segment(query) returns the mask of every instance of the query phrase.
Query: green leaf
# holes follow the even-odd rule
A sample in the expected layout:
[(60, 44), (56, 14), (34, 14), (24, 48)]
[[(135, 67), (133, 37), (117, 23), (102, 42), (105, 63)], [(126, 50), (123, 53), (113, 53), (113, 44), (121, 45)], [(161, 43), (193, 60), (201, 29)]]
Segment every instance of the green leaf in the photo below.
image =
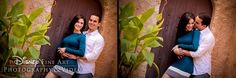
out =
[(158, 39), (159, 40), (163, 42), (163, 38), (161, 37), (157, 37)]
[(157, 36), (162, 28), (159, 29), (151, 31), (153, 32), (151, 33), (155, 36)]
[(21, 57), (23, 57), (24, 53), (22, 49), (18, 49), (17, 55)]
[(7, 11), (7, 0), (0, 0), (0, 18), (4, 18), (2, 17), (5, 16)]
[(50, 43), (45, 39), (45, 36), (33, 36), (32, 38), (32, 42), (38, 45), (45, 45)]
[(26, 25), (23, 25), (18, 23), (13, 26), (11, 31), (14, 33), (12, 34), (19, 38), (23, 37), (27, 32), (27, 30), (28, 30)]
[(38, 8), (32, 12), (31, 13), (29, 16), (29, 20), (32, 21), (42, 13), (44, 9), (43, 7), (40, 7)]
[(146, 45), (148, 47), (157, 47), (162, 46), (157, 40), (159, 39), (156, 37), (148, 37), (150, 38), (145, 38), (144, 41), (144, 45)]
[(17, 54), (17, 48), (12, 48), (13, 56), (16, 56)]
[[(48, 21), (47, 23), (43, 24), (42, 25), (41, 30), (48, 30), (46, 29), (48, 29), (50, 24), (51, 24), (52, 20)], [(46, 31), (43, 33), (45, 34), (46, 32)]]
[(51, 21), (51, 13), (48, 13), (45, 18), (46, 18), (47, 22), (50, 21)]
[(148, 18), (150, 18), (155, 11), (155, 8), (151, 8), (149, 9), (145, 12), (143, 13), (141, 19), (139, 20), (143, 23), (146, 22)]
[(149, 47), (164, 47), (157, 41), (153, 41), (153, 42), (147, 45)]
[(149, 32), (151, 33), (148, 33), (140, 37), (139, 40), (143, 40), (150, 37), (155, 37), (157, 36), (152, 33), (154, 32)]
[(154, 27), (152, 31), (161, 30), (161, 28), (160, 28), (162, 25), (164, 21), (164, 20), (165, 19), (161, 20), (161, 22), (155, 26)]
[(137, 69), (137, 68), (141, 63), (145, 62), (144, 56), (143, 53), (139, 52), (141, 53), (138, 53), (137, 59), (135, 61), (135, 65), (134, 63), (133, 69)]
[(20, 18), (19, 20), (21, 24), (23, 24), (27, 26), (28, 29), (30, 25), (31, 27), (32, 22), (30, 20), (27, 16), (23, 14)]
[(22, 49), (18, 48), (12, 48), (13, 56), (18, 56), (23, 57), (23, 55), (24, 53)]
[(145, 59), (149, 65), (151, 67), (154, 60), (154, 53), (143, 50), (142, 52), (144, 56)]
[[(142, 40), (149, 37), (156, 37), (160, 31), (162, 29), (160, 28), (156, 28), (156, 25), (155, 27), (151, 26), (149, 26), (149, 28), (147, 30), (147, 34), (145, 34), (138, 39), (141, 40)], [(164, 39), (160, 40), (163, 41), (163, 40)]]
[(10, 24), (10, 20), (6, 18), (8, 17), (3, 17), (1, 18), (0, 19), (0, 25), (2, 25), (1, 29), (0, 30), (3, 30), (8, 28)]
[(35, 31), (30, 33), (27, 35), (26, 34), (26, 38), (30, 38), (30, 37), (43, 35), (47, 32), (48, 26), (51, 24), (52, 20), (48, 21), (48, 22), (44, 24), (40, 24), (35, 27)]
[[(48, 36), (44, 36), (44, 39), (48, 42), (50, 42), (50, 37)], [(49, 44), (50, 46), (50, 43)]]
[(129, 42), (127, 42), (129, 41), (125, 39), (121, 39), (120, 41), (121, 45), (120, 43), (121, 50), (121, 55), (124, 55), (122, 53), (127, 52), (128, 48), (128, 46), (130, 46)]
[(23, 1), (20, 1), (16, 3), (11, 10), (8, 15), (9, 16), (10, 16), (12, 21), (16, 21), (16, 18), (22, 14), (23, 14), (24, 9), (24, 5)]
[(37, 45), (46, 45), (46, 44), (50, 45), (50, 43), (45, 39), (41, 39), (35, 42)]
[(124, 27), (128, 25), (132, 18), (126, 18), (128, 19), (123, 19), (119, 20), (120, 31), (121, 29), (122, 31)]
[(27, 50), (24, 55), (25, 56), (28, 58), (38, 59), (40, 54), (39, 50), (38, 50), (35, 48), (31, 46), (27, 49)]
[(157, 19), (158, 21), (162, 20), (163, 16), (162, 17), (162, 13), (160, 13), (157, 15)]
[(16, 45), (19, 41), (20, 40), (16, 39), (18, 38), (13, 35), (9, 35), (9, 40), (8, 44), (9, 48), (11, 48)]
[(131, 20), (134, 25), (134, 26), (138, 26), (140, 30), (141, 29), (143, 28), (143, 23), (137, 18), (139, 17), (135, 17)]
[(35, 36), (39, 36), (44, 35), (47, 30), (48, 29), (43, 29), (42, 27), (44, 26), (40, 25), (42, 26), (36, 26), (35, 31), (31, 33), (30, 32), (27, 36), (26, 34), (26, 38), (29, 38)]
[(146, 30), (145, 34), (140, 37), (139, 36), (139, 40), (142, 40), (149, 37), (154, 37), (158, 35), (154, 35), (160, 31), (153, 31), (154, 27), (155, 26), (149, 26)]
[(145, 35), (140, 37), (139, 40), (143, 40), (149, 37), (153, 37), (153, 34), (151, 33), (147, 33), (149, 34), (145, 34)]
[(119, 16), (120, 18), (121, 19), (128, 18), (128, 17), (133, 15), (134, 13), (134, 8), (135, 10), (134, 6), (135, 8), (134, 2), (132, 2), (128, 3), (124, 8), (121, 8), (121, 12)]
[(126, 52), (125, 55), (126, 58), (129, 63), (130, 59), (130, 58), (132, 54), (130, 52)]
[(123, 34), (125, 39), (132, 41), (138, 38), (139, 32), (140, 31), (138, 27), (130, 25), (126, 26), (123, 30), (123, 33), (125, 34)]
[(146, 31), (146, 33), (151, 33), (153, 30), (154, 26), (151, 25), (150, 27), (149, 25)]
[(128, 53), (131, 53), (130, 61), (131, 59), (134, 64), (136, 59), (137, 60), (138, 53), (130, 52)]

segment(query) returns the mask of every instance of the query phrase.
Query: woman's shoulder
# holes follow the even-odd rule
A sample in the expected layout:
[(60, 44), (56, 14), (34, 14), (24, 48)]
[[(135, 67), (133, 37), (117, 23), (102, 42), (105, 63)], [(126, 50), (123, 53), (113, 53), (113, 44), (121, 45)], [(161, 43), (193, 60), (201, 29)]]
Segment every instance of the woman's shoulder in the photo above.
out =
[(78, 37), (86, 38), (84, 37), (86, 37), (85, 34), (81, 33), (77, 35), (80, 35)]
[(200, 36), (200, 31), (198, 29), (194, 29), (192, 32), (194, 33), (192, 34), (199, 34)]
[(200, 32), (198, 29), (193, 29), (193, 32), (201, 33)]

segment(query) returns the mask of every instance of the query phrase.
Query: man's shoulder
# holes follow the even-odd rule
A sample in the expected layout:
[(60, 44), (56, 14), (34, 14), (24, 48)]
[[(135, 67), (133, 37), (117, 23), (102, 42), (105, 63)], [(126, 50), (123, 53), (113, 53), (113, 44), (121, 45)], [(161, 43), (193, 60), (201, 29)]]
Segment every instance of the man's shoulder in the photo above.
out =
[(205, 39), (207, 43), (211, 43), (209, 42), (214, 43), (215, 43), (215, 39), (214, 34), (210, 31), (205, 35)]
[(96, 38), (99, 40), (105, 41), (104, 40), (103, 36), (99, 33), (99, 34), (96, 35)]
[(207, 35), (208, 38), (211, 39), (215, 39), (213, 32), (210, 30), (209, 29), (209, 33)]

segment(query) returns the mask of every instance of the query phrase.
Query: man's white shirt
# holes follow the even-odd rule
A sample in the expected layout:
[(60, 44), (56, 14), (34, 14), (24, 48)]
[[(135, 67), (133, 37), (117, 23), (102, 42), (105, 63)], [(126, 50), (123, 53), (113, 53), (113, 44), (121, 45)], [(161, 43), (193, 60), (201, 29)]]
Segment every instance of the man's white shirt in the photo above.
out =
[(95, 62), (98, 58), (101, 53), (104, 46), (104, 40), (100, 33), (99, 34), (98, 30), (96, 30), (94, 31), (89, 33), (85, 32), (84, 33), (86, 36), (86, 46), (85, 53), (84, 57), (88, 60), (87, 61), (79, 60), (81, 59), (77, 60), (78, 65), (78, 69), (77, 73), (80, 74), (85, 74), (92, 73), (94, 76), (95, 70)]
[(215, 39), (210, 29), (208, 27), (204, 29), (205, 30), (200, 31), (200, 35), (199, 46), (198, 50), (194, 52), (190, 52), (190, 55), (193, 57), (194, 67), (193, 75), (199, 75), (207, 73), (210, 75), (211, 75), (211, 53), (215, 43)]

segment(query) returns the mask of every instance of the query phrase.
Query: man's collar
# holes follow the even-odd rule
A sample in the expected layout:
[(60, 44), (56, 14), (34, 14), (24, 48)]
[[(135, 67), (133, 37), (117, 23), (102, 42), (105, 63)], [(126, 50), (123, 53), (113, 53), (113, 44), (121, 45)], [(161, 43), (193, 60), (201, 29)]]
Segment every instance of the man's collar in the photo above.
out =
[(85, 35), (86, 34), (94, 35), (100, 32), (97, 31), (99, 30), (95, 30), (91, 32), (88, 31), (90, 30), (86, 31)]
[(208, 32), (209, 28), (210, 27), (207, 27), (199, 32), (203, 33)]

